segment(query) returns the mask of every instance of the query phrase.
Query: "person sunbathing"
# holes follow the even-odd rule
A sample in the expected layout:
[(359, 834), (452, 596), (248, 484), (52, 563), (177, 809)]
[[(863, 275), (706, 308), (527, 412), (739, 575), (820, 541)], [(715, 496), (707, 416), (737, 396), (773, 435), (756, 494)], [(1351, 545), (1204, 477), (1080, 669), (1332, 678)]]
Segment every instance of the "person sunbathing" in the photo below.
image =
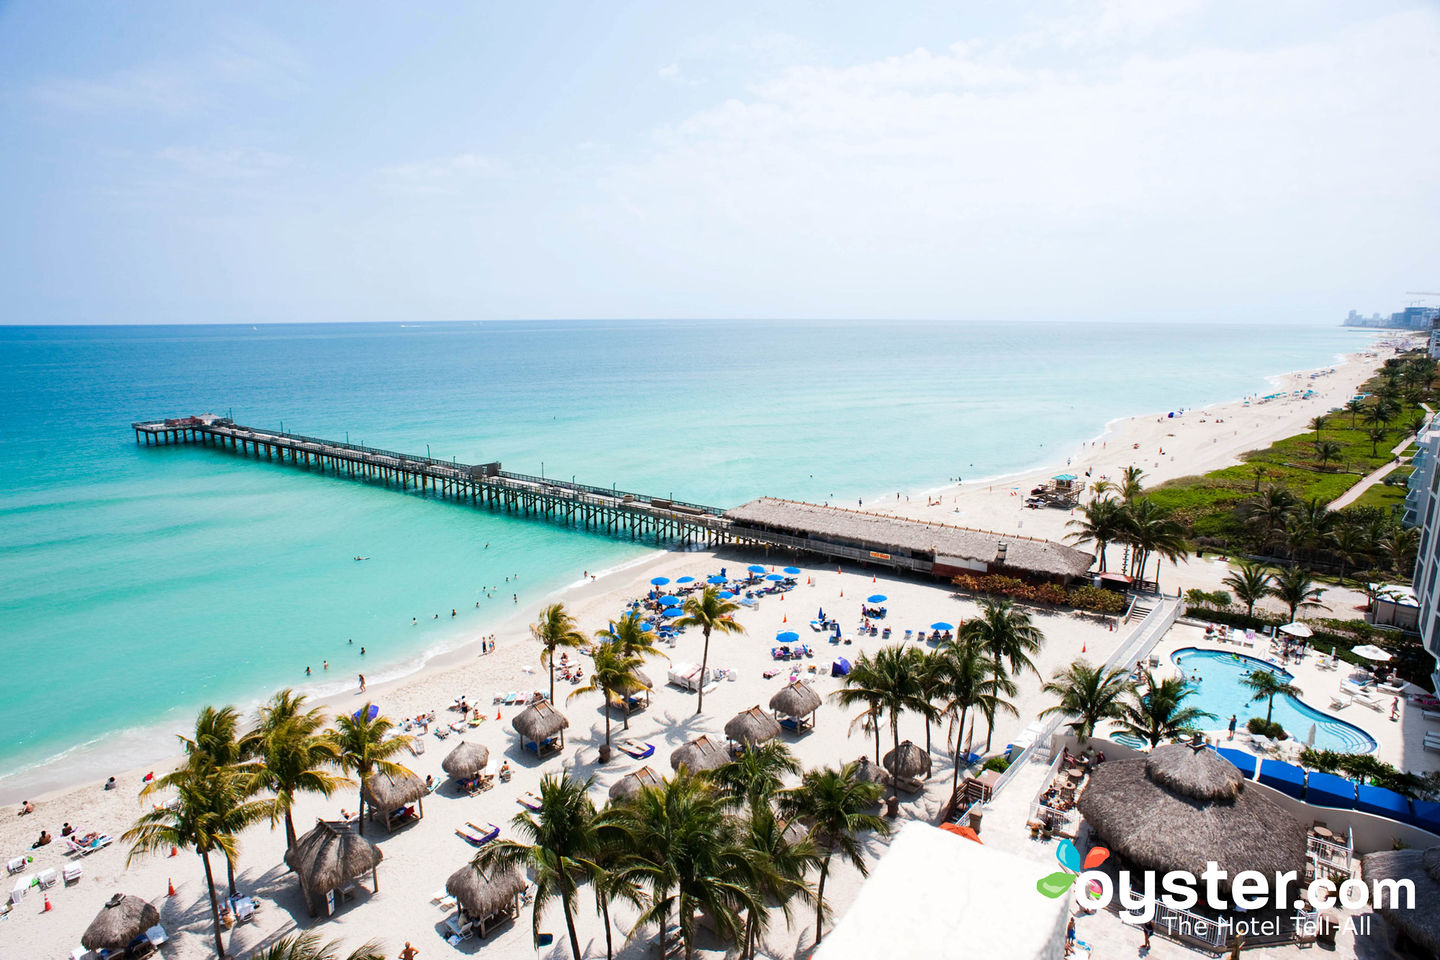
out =
[(50, 844), (53, 838), (51, 836), (47, 831), (42, 829), (36, 842), (32, 845), (32, 849), (37, 849), (40, 847)]

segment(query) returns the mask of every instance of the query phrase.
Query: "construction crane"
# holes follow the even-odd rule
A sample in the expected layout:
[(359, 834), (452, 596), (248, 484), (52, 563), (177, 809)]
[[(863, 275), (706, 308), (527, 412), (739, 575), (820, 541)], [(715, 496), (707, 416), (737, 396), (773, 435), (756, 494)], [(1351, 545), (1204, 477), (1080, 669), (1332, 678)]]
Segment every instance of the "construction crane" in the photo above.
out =
[(1406, 291), (1404, 295), (1427, 296), (1440, 296), (1440, 292), (1416, 291)]

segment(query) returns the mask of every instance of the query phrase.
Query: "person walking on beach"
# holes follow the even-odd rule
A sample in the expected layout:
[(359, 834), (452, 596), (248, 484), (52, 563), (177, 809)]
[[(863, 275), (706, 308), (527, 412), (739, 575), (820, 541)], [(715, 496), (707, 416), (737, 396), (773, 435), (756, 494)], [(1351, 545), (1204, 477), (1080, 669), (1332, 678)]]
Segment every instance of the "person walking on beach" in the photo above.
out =
[(1233, 714), (1228, 723), (1228, 739), (1233, 741), (1237, 726), (1237, 716)]
[(363, 693), (366, 689), (366, 683), (365, 678), (363, 674), (358, 674), (359, 687), (359, 691)]
[(414, 960), (419, 956), (419, 951), (411, 945), (410, 941), (406, 941), (404, 948), (399, 955), (398, 960)]

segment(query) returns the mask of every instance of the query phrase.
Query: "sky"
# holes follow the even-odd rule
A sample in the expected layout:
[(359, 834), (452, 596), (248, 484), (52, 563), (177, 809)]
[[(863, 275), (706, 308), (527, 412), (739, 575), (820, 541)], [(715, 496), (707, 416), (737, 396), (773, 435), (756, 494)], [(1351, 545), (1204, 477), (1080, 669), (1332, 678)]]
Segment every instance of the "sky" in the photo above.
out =
[(1421, 300), (1404, 292), (1440, 290), (1440, 7), (1431, 2), (1292, 0), (1065, 0), (1024, 5), (969, 2), (486, 3), (256, 2), (236, 4), (48, 0), (0, 3), (0, 324), (496, 320), (516, 318), (827, 318), (1009, 321), (1039, 319), (1336, 323), (1348, 309), (1388, 312)]

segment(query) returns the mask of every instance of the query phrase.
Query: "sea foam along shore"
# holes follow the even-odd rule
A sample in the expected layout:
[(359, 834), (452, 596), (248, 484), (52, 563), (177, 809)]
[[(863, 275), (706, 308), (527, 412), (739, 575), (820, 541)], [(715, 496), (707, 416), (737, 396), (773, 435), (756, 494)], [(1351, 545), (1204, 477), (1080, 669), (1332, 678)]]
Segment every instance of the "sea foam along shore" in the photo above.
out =
[[(508, 824), (521, 790), (534, 789), (543, 773), (568, 769), (578, 776), (597, 775), (597, 799), (617, 777), (639, 765), (622, 758), (600, 767), (593, 750), (604, 730), (597, 698), (565, 699), (570, 690), (561, 685), (559, 702), (572, 723), (563, 755), (539, 764), (517, 751), (509, 722), (516, 710), (491, 705), (494, 692), (546, 687), (535, 646), (524, 630), (533, 608), (500, 629), (495, 652), (481, 657), (478, 642), (435, 660), (412, 676), (327, 698), (327, 712), (349, 712), (371, 699), (397, 718), (445, 708), (460, 694), (487, 709), (487, 722), (468, 736), (490, 747), (495, 765), (507, 758), (516, 769), (514, 781), (473, 799), (439, 794), (427, 802), (427, 820), (391, 838), (379, 837), (387, 855), (374, 904), (366, 895), (325, 924), (325, 937), (340, 937), (350, 949), (369, 936), (380, 936), (393, 952), (406, 939), (441, 950), (431, 930), (442, 917), (425, 898), (472, 852), (452, 831), (463, 822)], [(933, 620), (967, 618), (976, 612), (973, 603), (956, 600), (946, 586), (804, 564), (809, 580), (784, 602), (773, 598), (741, 616), (749, 635), (714, 645), (711, 664), (734, 668), (739, 681), (719, 684), (707, 697), (705, 715), (694, 717), (694, 696), (668, 687), (657, 692), (654, 706), (631, 719), (631, 736), (657, 744), (655, 768), (664, 774), (671, 748), (697, 732), (718, 732), (734, 711), (766, 702), (784, 678), (764, 680), (772, 631), (807, 621), (819, 605), (853, 622), (856, 603), (869, 592), (886, 593), (896, 628), (927, 626)], [(107, 897), (118, 888), (159, 901), (176, 939), (167, 950), (176, 960), (209, 955), (202, 878), (197, 857), (143, 859), (128, 868), (120, 845), (85, 859), (86, 879), (72, 888), (50, 891), (56, 910), (42, 914), (34, 896), (25, 900), (0, 931), (0, 939), (26, 944), (35, 956), (64, 956)], [(151, 801), (136, 798), (144, 772), (168, 766), (158, 760), (116, 773), (119, 789), (103, 792), (100, 780), (37, 797), (34, 816), (0, 818), (0, 844), (22, 851), (41, 827), (56, 833), (63, 821), (119, 835)], [(242, 837), (241, 885), (274, 902), (256, 924), (237, 929), (231, 949), (237, 955), (305, 920), (289, 876), (279, 866), (284, 834), (260, 825)], [(588, 632), (599, 628), (618, 613), (625, 598), (643, 593), (651, 576), (697, 575), (738, 560), (702, 553), (662, 553), (567, 590), (562, 596)], [(1039, 665), (1046, 676), (1081, 652), (1101, 660), (1124, 635), (1076, 618), (1045, 614), (1038, 618), (1049, 639)], [(871, 739), (862, 731), (850, 731), (849, 716), (827, 700), (817, 730), (792, 745), (805, 765), (833, 764), (871, 751)], [(1220, 417), (1243, 437), (1274, 431), (1297, 432), (1314, 413), (1310, 403), (1235, 409)], [(1037, 678), (1029, 677), (1017, 701), (1021, 717), (1002, 723), (995, 738), (1001, 746), (1044, 705)], [(528, 918), (486, 943), (487, 956), (532, 957)], [(299, 825), (355, 807), (353, 789), (332, 798), (304, 797), (295, 811)], [(776, 956), (792, 956), (805, 941), (808, 911), (800, 911), (794, 930), (781, 926), (769, 944)], [(1107, 447), (1155, 440), (1153, 417), (1119, 422)], [(851, 871), (838, 871), (827, 887), (837, 914), (843, 913), (860, 881)], [(455, 742), (429, 739), (427, 753), (408, 761), (418, 773), (440, 776), (439, 761)], [(936, 787), (908, 806), (906, 815), (933, 816), (944, 789)], [(1180, 464), (1181, 449), (1196, 457), (1214, 446), (1199, 432), (1194, 443), (1176, 449), (1176, 470), (1193, 473), (1204, 465)], [(699, 637), (687, 634), (668, 657), (699, 661)], [(1347, 391), (1367, 377), (1376, 360), (1346, 369)], [(63, 862), (56, 844), (36, 852), (36, 869)], [(581, 942), (597, 945), (598, 923), (585, 916)], [(814, 679), (823, 696), (833, 691), (836, 682), (823, 674)], [(876, 648), (882, 641), (862, 638), (845, 654)], [(822, 642), (812, 663), (826, 664), (834, 651)], [(1019, 509), (1006, 498), (997, 521)], [(923, 736), (920, 726), (910, 722), (901, 736)], [(166, 900), (167, 879), (175, 881), (179, 896)], [(650, 671), (659, 680), (665, 664), (656, 661)]]

